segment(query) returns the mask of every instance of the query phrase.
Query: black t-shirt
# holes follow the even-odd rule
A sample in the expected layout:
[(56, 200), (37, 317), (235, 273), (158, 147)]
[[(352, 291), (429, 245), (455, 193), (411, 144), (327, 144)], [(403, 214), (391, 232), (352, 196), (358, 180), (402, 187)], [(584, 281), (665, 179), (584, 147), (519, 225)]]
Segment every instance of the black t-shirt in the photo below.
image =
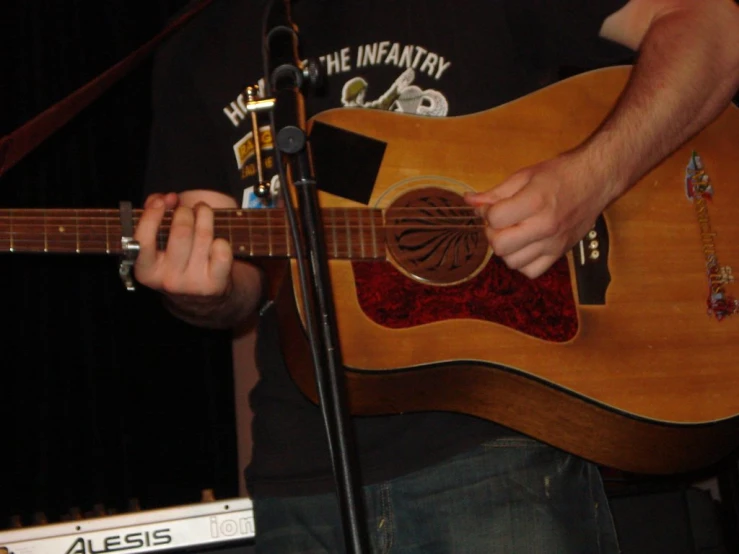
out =
[[(483, 110), (522, 96), (554, 81), (562, 67), (586, 69), (625, 59), (626, 52), (597, 38), (603, 19), (624, 5), (626, 0), (383, 0), (303, 0), (294, 4), (293, 18), (300, 30), (301, 55), (322, 60), (329, 83), (325, 96), (307, 96), (308, 114), (340, 106), (363, 107), (432, 116), (454, 116)], [(158, 55), (154, 80), (154, 116), (146, 192), (213, 189), (233, 195), (243, 207), (252, 206), (250, 191), (255, 179), (250, 120), (244, 109), (244, 88), (261, 80), (262, 2), (219, 0), (165, 46)], [(280, 357), (280, 341), (273, 311), (267, 308), (261, 319), (257, 354), (261, 378), (250, 398), (255, 415), (253, 460), (247, 471), (247, 483), (252, 494), (306, 494), (331, 490), (333, 481), (320, 412), (295, 388)], [(361, 473), (365, 482), (384, 480), (438, 461), (506, 431), (492, 423), (460, 414), (426, 413), (355, 418)]]

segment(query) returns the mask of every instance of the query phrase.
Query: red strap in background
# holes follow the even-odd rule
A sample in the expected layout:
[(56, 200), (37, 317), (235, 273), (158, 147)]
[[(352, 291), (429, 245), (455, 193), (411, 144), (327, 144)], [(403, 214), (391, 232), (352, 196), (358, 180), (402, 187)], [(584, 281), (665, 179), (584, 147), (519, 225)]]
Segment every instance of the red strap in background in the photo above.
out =
[(86, 84), (9, 134), (0, 139), (0, 177), (29, 153), (96, 99), (111, 86), (128, 73), (156, 49), (159, 43), (188, 22), (203, 9), (213, 2), (213, 0), (202, 0), (163, 29), (160, 33), (122, 60)]

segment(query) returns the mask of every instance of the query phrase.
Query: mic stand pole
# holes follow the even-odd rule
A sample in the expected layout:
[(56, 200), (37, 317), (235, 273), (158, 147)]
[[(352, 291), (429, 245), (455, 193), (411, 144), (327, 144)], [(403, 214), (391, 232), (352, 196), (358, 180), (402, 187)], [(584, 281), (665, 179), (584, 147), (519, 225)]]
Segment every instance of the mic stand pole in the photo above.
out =
[[(304, 254), (298, 257), (307, 334), (310, 341), (319, 400), (326, 428), (347, 553), (367, 553), (368, 537), (364, 524), (358, 466), (352, 426), (348, 413), (345, 380), (337, 332), (336, 318), (326, 252), (324, 232), (305, 127), (305, 114), (301, 89), (305, 79), (318, 80), (317, 64), (313, 63), (303, 70), (298, 56), (297, 33), (291, 20), (289, 0), (272, 0), (265, 11), (264, 28), (265, 34), (264, 55), (267, 95), (275, 99), (275, 109), (270, 113), (286, 213), (289, 219), (297, 251)], [(293, 190), (298, 201), (300, 218), (298, 222), (290, 204), (293, 196)]]

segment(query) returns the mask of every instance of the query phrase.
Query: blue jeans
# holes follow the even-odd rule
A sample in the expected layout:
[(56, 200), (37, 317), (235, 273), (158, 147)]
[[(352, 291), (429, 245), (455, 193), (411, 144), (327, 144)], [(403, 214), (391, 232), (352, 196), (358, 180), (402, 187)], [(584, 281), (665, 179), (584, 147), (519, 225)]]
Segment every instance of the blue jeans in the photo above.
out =
[[(507, 437), (495, 440), (434, 466), (393, 480), (364, 487), (363, 492), (372, 552), (385, 553), (583, 554), (615, 554), (619, 552), (613, 523), (599, 473), (595, 467), (581, 459), (523, 437)], [(344, 552), (344, 542), (335, 495), (278, 498), (255, 498), (256, 550), (257, 554)]]

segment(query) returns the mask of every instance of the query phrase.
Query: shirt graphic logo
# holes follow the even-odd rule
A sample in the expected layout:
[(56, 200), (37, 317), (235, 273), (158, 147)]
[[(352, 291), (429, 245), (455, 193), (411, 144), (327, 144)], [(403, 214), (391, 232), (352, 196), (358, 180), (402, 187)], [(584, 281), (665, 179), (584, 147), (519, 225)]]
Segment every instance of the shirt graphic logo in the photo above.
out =
[(417, 86), (412, 84), (415, 78), (415, 72), (412, 68), (408, 68), (400, 75), (385, 93), (375, 100), (367, 101), (366, 96), (369, 85), (363, 77), (355, 77), (346, 82), (343, 88), (341, 101), (343, 106), (385, 110), (408, 114), (441, 117), (446, 116), (448, 112), (448, 101), (439, 91), (431, 89), (424, 90)]

